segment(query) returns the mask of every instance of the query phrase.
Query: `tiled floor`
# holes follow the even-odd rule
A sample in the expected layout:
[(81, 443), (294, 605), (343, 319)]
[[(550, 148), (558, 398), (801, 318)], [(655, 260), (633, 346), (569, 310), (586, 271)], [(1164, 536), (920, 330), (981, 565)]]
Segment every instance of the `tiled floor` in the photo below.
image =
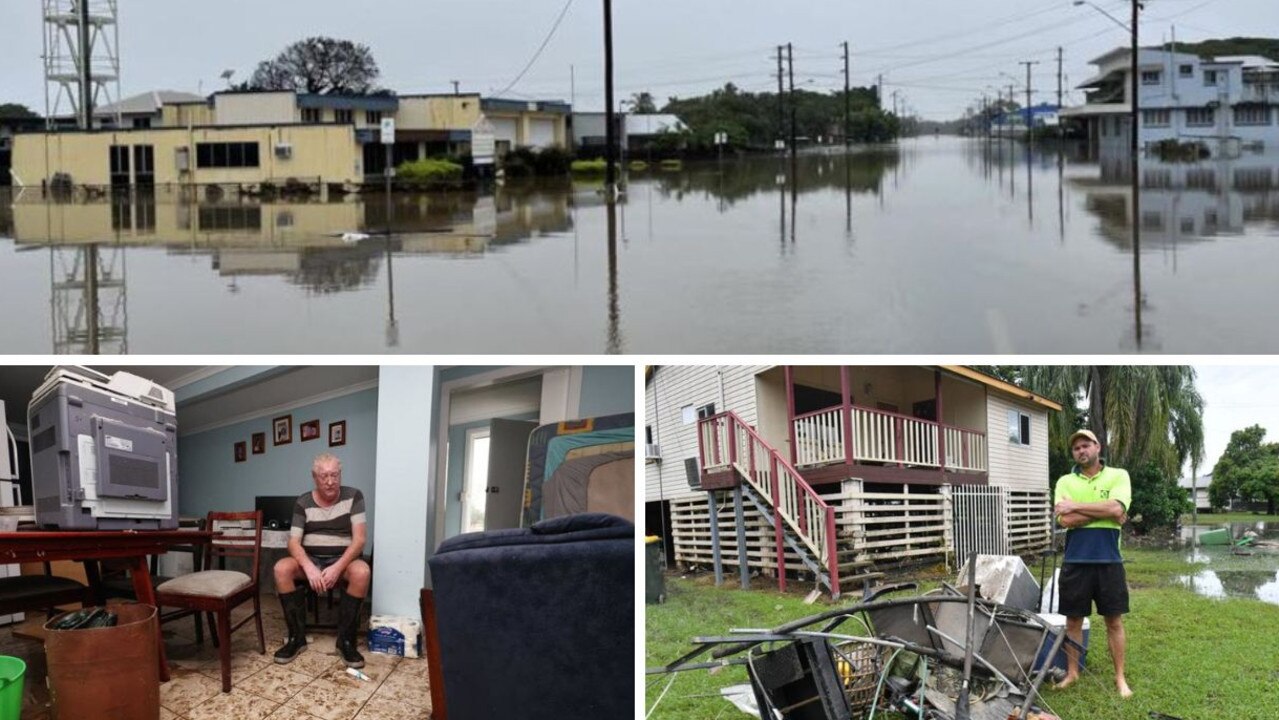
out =
[[(333, 631), (312, 631), (307, 648), (289, 665), (274, 664), (271, 655), (284, 639), (287, 631), (274, 598), (262, 597), (266, 655), (258, 654), (256, 633), (251, 622), (236, 632), (232, 639), (232, 692), (221, 693), (220, 667), (215, 648), (206, 636), (204, 644), (195, 644), (193, 619), (178, 620), (163, 626), (172, 679), (160, 685), (161, 720), (380, 720), (426, 720), (432, 715), (425, 661), (370, 653), (361, 645), (370, 682), (350, 676), (335, 651)], [(18, 655), (28, 662), (22, 719), (45, 720), (49, 717), (48, 692), (45, 686), (46, 664), (40, 642), (14, 637), (10, 631), (0, 631), (0, 654)]]

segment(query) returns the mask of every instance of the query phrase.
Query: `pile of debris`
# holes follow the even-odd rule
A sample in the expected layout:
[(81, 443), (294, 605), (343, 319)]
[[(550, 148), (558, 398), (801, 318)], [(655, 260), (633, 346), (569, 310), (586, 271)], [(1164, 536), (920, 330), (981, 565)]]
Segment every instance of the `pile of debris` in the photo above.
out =
[(1067, 640), (1062, 617), (1036, 612), (1044, 606), (1038, 584), (1017, 556), (973, 555), (961, 570), (957, 583), (925, 594), (902, 594), (917, 589), (914, 584), (896, 585), (868, 593), (861, 602), (799, 619), (772, 629), (735, 629), (723, 637), (695, 637), (693, 650), (665, 666), (647, 670), (652, 675), (744, 664), (751, 684), (723, 690), (737, 707), (764, 720), (861, 720), (887, 710), (929, 720), (1058, 720), (1035, 705), (1039, 689), (1048, 678), (1062, 674), (1065, 666), (1064, 646), (1069, 642), (1081, 656), (1086, 649)]

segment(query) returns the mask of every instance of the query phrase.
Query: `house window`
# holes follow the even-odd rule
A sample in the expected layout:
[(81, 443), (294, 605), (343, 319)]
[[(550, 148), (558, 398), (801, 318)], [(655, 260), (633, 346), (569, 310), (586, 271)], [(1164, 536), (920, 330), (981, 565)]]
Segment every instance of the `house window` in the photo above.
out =
[(318, 108), (301, 108), (301, 118), (303, 123), (316, 124), (321, 123), (321, 110)]
[(1179, 66), (1179, 73), (1180, 77), (1185, 78), (1192, 78), (1194, 73), (1194, 68), (1192, 64), (1183, 64)]
[(1158, 86), (1161, 82), (1161, 71), (1156, 70), (1154, 71), (1141, 71), (1141, 81), (1142, 85), (1153, 86), (1151, 85)]
[(198, 227), (200, 231), (217, 231), (260, 230), (262, 225), (261, 207), (247, 206), (201, 206), (198, 211)]
[(1019, 445), (1030, 446), (1030, 417), (1027, 415), (1016, 410), (1009, 410), (1007, 414), (1008, 420), (1008, 430), (1010, 443)]
[(645, 443), (649, 445), (653, 444), (653, 440), (652, 425), (645, 425)]
[(698, 419), (706, 419), (716, 414), (715, 405), (712, 403), (699, 407), (697, 410)]
[(1205, 70), (1203, 76), (1204, 80), (1203, 82), (1204, 86), (1216, 86), (1218, 83), (1218, 70)]
[(341, 124), (349, 124), (353, 123), (354, 111), (349, 109), (336, 109), (334, 113), (336, 123)]
[(147, 129), (151, 127), (151, 117), (137, 117), (132, 119), (132, 127), (135, 129)]
[(365, 117), (366, 119), (366, 124), (371, 125), (380, 125), (382, 117), (382, 113), (379, 111), (366, 111)]
[(697, 419), (697, 413), (693, 405), (686, 405), (681, 408), (681, 413), (682, 423), (685, 425), (690, 425), (696, 423)]
[(1236, 125), (1270, 125), (1270, 107), (1262, 105), (1248, 105), (1234, 107), (1234, 121)]
[(1190, 108), (1186, 110), (1186, 125), (1189, 127), (1209, 127), (1215, 125), (1215, 110), (1212, 108)]
[(259, 167), (259, 144), (255, 142), (246, 142), (242, 143), (197, 143), (197, 168), (254, 168)]
[(489, 427), (472, 429), (467, 432), (464, 461), (465, 473), (462, 508), (463, 514), (461, 532), (484, 531), (488, 480), (488, 467), (490, 436)]
[(1167, 109), (1157, 109), (1153, 110), (1143, 110), (1143, 124), (1147, 127), (1169, 127), (1171, 120), (1171, 111)]

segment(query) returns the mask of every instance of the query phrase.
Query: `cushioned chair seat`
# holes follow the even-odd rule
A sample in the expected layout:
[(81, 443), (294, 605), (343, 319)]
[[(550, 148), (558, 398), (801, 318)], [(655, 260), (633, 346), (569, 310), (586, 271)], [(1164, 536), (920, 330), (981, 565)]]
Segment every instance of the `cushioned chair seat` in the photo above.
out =
[(86, 586), (75, 580), (59, 576), (25, 575), (0, 579), (0, 597), (7, 601), (26, 601), (36, 599), (51, 593), (83, 591)]
[(163, 583), (155, 589), (157, 593), (166, 593), (212, 597), (226, 597), (251, 584), (252, 580), (248, 575), (237, 571), (217, 570), (207, 570), (184, 575)]

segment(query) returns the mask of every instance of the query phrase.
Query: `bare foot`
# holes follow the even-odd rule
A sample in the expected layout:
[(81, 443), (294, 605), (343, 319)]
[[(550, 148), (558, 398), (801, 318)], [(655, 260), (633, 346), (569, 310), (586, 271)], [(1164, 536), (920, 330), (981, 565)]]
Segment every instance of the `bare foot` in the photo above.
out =
[(1078, 674), (1066, 674), (1068, 675), (1053, 687), (1058, 690), (1062, 690), (1066, 689), (1075, 683), (1078, 679)]
[(1121, 698), (1129, 698), (1134, 694), (1127, 684), (1125, 679), (1121, 677), (1116, 679), (1116, 685)]

